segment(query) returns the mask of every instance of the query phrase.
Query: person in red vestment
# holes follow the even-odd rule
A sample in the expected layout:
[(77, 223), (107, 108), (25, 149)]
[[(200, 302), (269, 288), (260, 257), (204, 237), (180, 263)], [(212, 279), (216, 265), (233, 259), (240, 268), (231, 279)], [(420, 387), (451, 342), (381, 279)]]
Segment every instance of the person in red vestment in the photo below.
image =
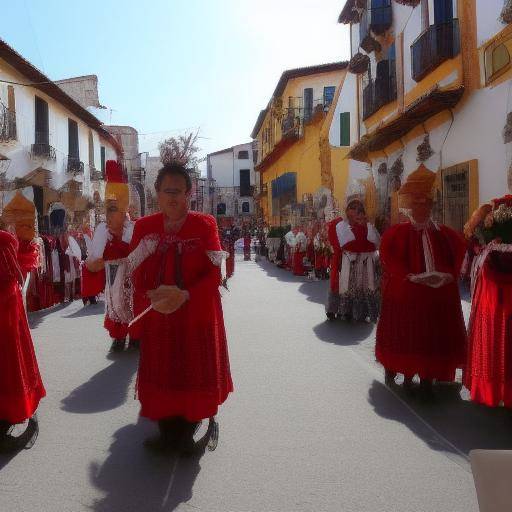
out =
[(340, 303), (339, 276), (341, 265), (341, 255), (342, 253), (336, 230), (336, 226), (343, 221), (342, 217), (337, 217), (328, 223), (327, 228), (327, 235), (331, 250), (329, 277), (330, 277), (328, 296), (326, 304), (326, 315), (329, 320), (334, 320), (339, 311)]
[[(219, 287), (222, 281), (221, 270), (222, 259), (227, 256), (221, 248), (216, 221), (212, 216), (187, 210), (192, 180), (183, 165), (168, 164), (159, 171), (155, 185), (161, 212), (136, 221), (131, 247), (134, 252), (147, 239), (158, 239), (157, 249), (134, 269), (132, 276), (136, 308), (134, 321), (139, 325), (141, 344), (138, 377), (138, 395), (141, 405), (141, 415), (158, 422), (161, 436), (146, 443), (151, 447), (174, 449), (187, 453), (195, 449), (193, 435), (201, 420), (210, 418), (210, 425), (215, 426), (214, 418), (219, 407), (233, 390)], [(149, 313), (139, 315), (149, 307)]]
[(306, 272), (304, 265), (304, 258), (306, 257), (307, 243), (307, 238), (303, 230), (298, 228), (299, 229), (294, 230), (295, 238), (295, 244), (293, 249), (292, 270), (293, 274), (297, 276), (304, 276)]
[[(512, 408), (512, 226), (512, 195), (492, 201), (490, 208), (479, 208), (483, 211), (482, 224), (489, 225), (482, 230), (487, 242), (476, 261), (474, 291), (468, 337), (468, 357), (463, 380), (464, 384), (470, 391), (472, 400), (491, 407), (498, 407), (502, 402), (505, 407)], [(473, 222), (470, 235), (475, 236), (478, 223)]]
[[(112, 287), (119, 264), (127, 257), (130, 251), (130, 243), (133, 231), (133, 224), (127, 215), (129, 203), (129, 191), (125, 176), (119, 163), (109, 160), (106, 164), (106, 177), (107, 181), (105, 193), (106, 213), (106, 223), (101, 223), (96, 227), (92, 243), (91, 251), (82, 269), (82, 295), (88, 297), (97, 295), (105, 290), (106, 313), (104, 325), (112, 340), (111, 351), (124, 351), (128, 329), (128, 324), (116, 314), (115, 309), (112, 305)], [(137, 333), (133, 331), (130, 335), (130, 344), (133, 348), (138, 346), (138, 341)]]
[(229, 255), (226, 261), (226, 276), (229, 280), (234, 274), (235, 266), (235, 243), (233, 229), (224, 230), (222, 243), (224, 249)]
[(421, 164), (419, 169), (411, 174), (399, 191), (400, 205), (408, 210), (410, 222), (395, 225), (385, 232), (380, 247), (380, 255), (384, 273), (382, 288), (382, 307), (377, 329), (376, 358), (386, 369), (386, 383), (391, 386), (397, 373), (404, 374), (404, 385), (409, 392), (412, 388), (412, 379), (417, 374), (420, 378), (420, 395), (426, 399), (432, 397), (432, 381), (454, 381), (456, 368), (463, 368), (466, 355), (466, 333), (459, 292), (458, 281), (465, 251), (465, 243), (460, 235), (448, 227), (434, 223), (431, 219), (433, 204), (433, 188), (436, 175)]
[[(38, 247), (29, 240), (19, 240), (10, 233), (0, 230), (0, 323), (2, 330), (0, 345), (0, 451), (10, 451), (31, 447), (35, 441), (38, 430), (37, 419), (35, 415), (39, 402), (46, 394), (40, 375), (24, 306), (21, 287), (28, 273), (38, 266)], [(18, 437), (11, 436), (13, 425), (29, 420), (26, 430)]]

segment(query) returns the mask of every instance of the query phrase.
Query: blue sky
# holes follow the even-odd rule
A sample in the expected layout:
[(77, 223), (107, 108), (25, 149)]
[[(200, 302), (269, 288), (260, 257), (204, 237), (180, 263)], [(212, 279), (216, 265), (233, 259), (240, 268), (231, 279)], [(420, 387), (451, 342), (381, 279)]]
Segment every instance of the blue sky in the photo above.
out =
[(202, 154), (250, 140), (250, 133), (260, 110), (265, 107), (281, 73), (286, 69), (346, 59), (349, 54), (348, 30), (336, 21), (345, 0), (149, 0), (145, 2), (130, 0), (93, 0), (75, 2), (60, 0), (18, 0), (2, 6), (2, 38), (53, 80), (94, 73), (99, 77), (100, 102), (112, 109), (111, 124), (131, 125), (139, 131), (141, 150), (155, 152), (159, 141), (187, 129), (200, 128)]

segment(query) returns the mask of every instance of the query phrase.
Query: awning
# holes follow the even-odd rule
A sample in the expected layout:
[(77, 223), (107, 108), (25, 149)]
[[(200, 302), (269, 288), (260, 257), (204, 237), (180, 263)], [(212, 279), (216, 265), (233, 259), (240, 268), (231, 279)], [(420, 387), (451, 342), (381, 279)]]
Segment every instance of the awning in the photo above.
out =
[(280, 176), (272, 181), (272, 199), (278, 198), (285, 194), (289, 192), (294, 192), (296, 189), (296, 173), (292, 172), (288, 172)]
[(347, 158), (360, 161), (366, 161), (369, 153), (382, 150), (394, 142), (400, 139), (417, 126), (423, 123), (437, 114), (445, 110), (454, 108), (463, 96), (465, 88), (462, 86), (457, 88), (443, 91), (436, 89), (419, 98), (414, 102), (397, 118), (379, 128), (374, 132), (362, 137), (360, 142), (352, 147), (350, 152), (347, 156)]

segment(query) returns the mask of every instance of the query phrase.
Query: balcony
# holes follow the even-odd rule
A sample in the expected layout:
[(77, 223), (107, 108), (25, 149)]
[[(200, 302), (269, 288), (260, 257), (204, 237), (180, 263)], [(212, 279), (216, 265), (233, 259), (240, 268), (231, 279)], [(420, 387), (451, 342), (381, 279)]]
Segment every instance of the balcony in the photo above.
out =
[(392, 26), (392, 13), (391, 0), (386, 0), (379, 2), (371, 1), (372, 6), (378, 3), (381, 5), (365, 9), (362, 13), (359, 24), (360, 46), (368, 53), (372, 51), (380, 49), (380, 44), (374, 40), (372, 33), (378, 35), (382, 35)]
[(0, 103), (0, 142), (8, 142), (17, 139), (16, 114)]
[(101, 170), (97, 169), (93, 166), (89, 164), (89, 168), (90, 180), (96, 182), (100, 181), (104, 179), (104, 176)]
[(49, 134), (46, 132), (36, 132), (35, 137), (35, 143), (31, 147), (31, 154), (32, 158), (42, 158), (48, 160), (56, 160), (56, 149), (49, 144)]
[(397, 99), (397, 94), (396, 79), (394, 74), (393, 74), (384, 78), (378, 78), (374, 81), (370, 81), (367, 86), (363, 90), (363, 120), (365, 120), (374, 114), (385, 105)]
[(69, 156), (68, 157), (65, 163), (65, 168), (67, 173), (75, 175), (78, 174), (83, 174), (84, 172), (84, 163), (80, 161), (79, 157)]
[(417, 82), (421, 81), (427, 75), (444, 62), (458, 55), (460, 51), (460, 33), (458, 20), (455, 19), (450, 22), (431, 26), (422, 34), (418, 37), (411, 47), (412, 61), (412, 77)]

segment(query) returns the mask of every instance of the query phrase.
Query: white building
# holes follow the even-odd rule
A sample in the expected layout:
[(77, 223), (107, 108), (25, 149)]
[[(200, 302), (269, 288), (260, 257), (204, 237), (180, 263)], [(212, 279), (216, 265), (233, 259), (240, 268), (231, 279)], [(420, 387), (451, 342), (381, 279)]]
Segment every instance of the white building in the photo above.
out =
[(259, 183), (259, 178), (255, 172), (254, 168), (253, 143), (245, 143), (212, 153), (207, 155), (207, 179), (209, 183), (213, 183), (209, 202), (211, 206), (210, 213), (218, 217), (223, 217), (238, 222), (242, 219), (251, 218), (255, 213), (254, 195), (256, 183)]
[(40, 230), (45, 232), (48, 209), (52, 202), (60, 201), (66, 206), (71, 222), (81, 224), (85, 219), (94, 222), (94, 215), (89, 219), (92, 204), (100, 204), (104, 194), (103, 174), (106, 160), (117, 160), (121, 151), (120, 145), (96, 117), (9, 46), (0, 39), (0, 213), (3, 207), (3, 190), (18, 188), (33, 187), (34, 201), (38, 214)]
[[(362, 179), (374, 187), (378, 214), (397, 216), (397, 189), (407, 176), (422, 163), (438, 174), (436, 217), (459, 231), (478, 204), (503, 195), (512, 185), (512, 98), (510, 91), (512, 80), (512, 24), (500, 17), (505, 4), (502, 0), (419, 0), (415, 1), (371, 0), (366, 2), (347, 0), (340, 16), (340, 22), (350, 24), (352, 58), (342, 92), (330, 133), (330, 144), (351, 146), (350, 178)], [(369, 63), (364, 69), (356, 69), (358, 60)]]

